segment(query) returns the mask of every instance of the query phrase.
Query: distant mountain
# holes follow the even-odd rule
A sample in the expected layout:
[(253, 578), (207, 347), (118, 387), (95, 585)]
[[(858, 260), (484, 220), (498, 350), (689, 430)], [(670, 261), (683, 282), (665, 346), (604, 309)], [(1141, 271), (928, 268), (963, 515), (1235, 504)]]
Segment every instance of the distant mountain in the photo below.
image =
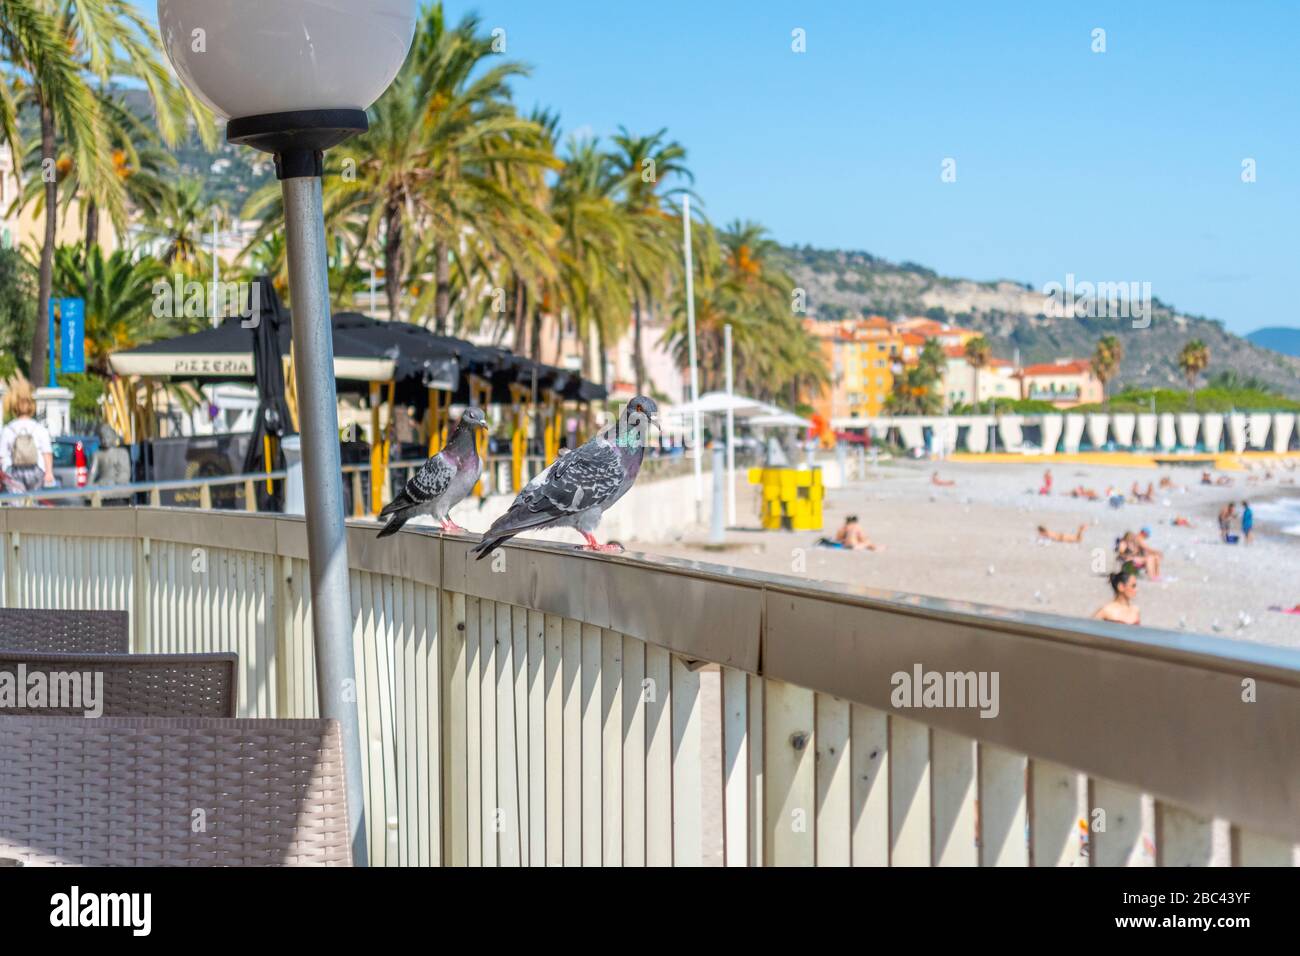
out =
[(1257, 330), (1248, 334), (1246, 338), (1257, 346), (1287, 355), (1300, 357), (1300, 328), (1276, 327), (1270, 327)]
[(784, 248), (785, 266), (805, 294), (809, 315), (822, 320), (877, 314), (893, 319), (921, 315), (980, 331), (987, 337), (997, 358), (1013, 359), (1018, 351), (1022, 363), (1043, 362), (1058, 357), (1089, 357), (1099, 338), (1109, 333), (1120, 337), (1125, 356), (1113, 387), (1186, 387), (1177, 365), (1178, 352), (1188, 340), (1198, 338), (1209, 347), (1211, 359), (1206, 378), (1228, 370), (1294, 398), (1300, 394), (1300, 329), (1272, 329), (1253, 334), (1284, 333), (1291, 335), (1292, 349), (1269, 347), (1228, 332), (1218, 320), (1183, 314), (1153, 298), (1150, 327), (1135, 330), (1129, 319), (1057, 317), (1046, 315), (1044, 292), (1022, 283), (1005, 280), (983, 282), (945, 277), (912, 262), (894, 264), (864, 252), (825, 250), (806, 246)]

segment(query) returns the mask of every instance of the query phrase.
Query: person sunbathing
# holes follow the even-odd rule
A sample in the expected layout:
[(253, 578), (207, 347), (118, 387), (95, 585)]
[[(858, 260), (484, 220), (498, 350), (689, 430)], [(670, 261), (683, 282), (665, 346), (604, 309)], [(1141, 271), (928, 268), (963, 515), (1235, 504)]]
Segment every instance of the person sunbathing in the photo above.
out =
[(1151, 544), (1151, 528), (1143, 526), (1135, 538), (1140, 555), (1145, 561), (1149, 578), (1153, 580), (1160, 580), (1160, 570), (1164, 552), (1154, 548)]
[(1096, 491), (1080, 485), (1075, 487), (1071, 492), (1071, 497), (1078, 498), (1084, 498), (1088, 500), (1097, 500), (1099, 496)]
[(1145, 570), (1147, 561), (1133, 532), (1127, 532), (1117, 541), (1115, 551), (1117, 562), (1120, 566), (1130, 566), (1137, 572)]
[(1076, 532), (1072, 534), (1063, 532), (1058, 532), (1050, 530), (1041, 524), (1037, 528), (1038, 536), (1051, 541), (1065, 543), (1078, 543), (1082, 541), (1083, 533), (1087, 524), (1081, 524)]
[(861, 526), (856, 515), (848, 515), (835, 537), (835, 542), (845, 549), (879, 551), (884, 550), (884, 546), (876, 544), (870, 540)]
[(955, 480), (949, 480), (941, 478), (938, 472), (936, 471), (932, 474), (931, 483), (936, 486), (945, 487), (953, 486), (956, 484)]
[(1137, 573), (1133, 566), (1125, 564), (1119, 571), (1112, 574), (1109, 579), (1114, 598), (1095, 612), (1092, 618), (1100, 620), (1133, 625), (1140, 625), (1140, 610), (1135, 603), (1138, 588)]

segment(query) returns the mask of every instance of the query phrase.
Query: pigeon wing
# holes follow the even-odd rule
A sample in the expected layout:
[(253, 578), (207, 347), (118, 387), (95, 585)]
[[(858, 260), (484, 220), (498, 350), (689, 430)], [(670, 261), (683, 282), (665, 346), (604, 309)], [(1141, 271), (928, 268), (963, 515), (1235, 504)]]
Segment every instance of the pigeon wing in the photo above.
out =
[(557, 515), (571, 515), (604, 503), (617, 493), (626, 476), (617, 449), (606, 441), (594, 441), (557, 460), (552, 472), (530, 492), (530, 510), (551, 512)]
[(578, 449), (560, 457), (542, 474), (534, 478), (517, 497), (508, 510), (495, 522), (484, 536), (485, 541), (547, 526), (554, 521), (568, 517), (609, 500), (618, 490), (623, 474), (617, 450), (605, 441), (594, 439)]
[(444, 494), (449, 486), (457, 469), (440, 453), (427, 460), (408, 482), (404, 490), (406, 496), (414, 506), (423, 504)]

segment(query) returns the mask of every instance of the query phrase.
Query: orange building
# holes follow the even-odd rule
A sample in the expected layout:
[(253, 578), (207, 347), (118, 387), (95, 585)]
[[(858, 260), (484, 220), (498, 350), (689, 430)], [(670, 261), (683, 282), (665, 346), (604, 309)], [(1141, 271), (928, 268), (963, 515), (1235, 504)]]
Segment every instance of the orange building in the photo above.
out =
[(946, 348), (959, 346), (964, 347), (967, 342), (980, 336), (979, 332), (969, 329), (938, 322), (924, 317), (911, 317), (898, 320), (892, 327), (899, 333), (921, 337), (923, 346), (924, 340), (935, 339)]
[(904, 344), (901, 335), (887, 319), (877, 315), (863, 320), (826, 321), (806, 320), (805, 327), (820, 343), (832, 381), (812, 401), (815, 411), (828, 421), (838, 418), (869, 417), (881, 414), (893, 387), (894, 367), (902, 365)]
[(1060, 409), (1101, 402), (1104, 398), (1104, 390), (1101, 382), (1096, 376), (1089, 361), (1085, 359), (1058, 359), (1053, 362), (1026, 366), (1018, 374), (1021, 384), (1021, 399), (1048, 401)]

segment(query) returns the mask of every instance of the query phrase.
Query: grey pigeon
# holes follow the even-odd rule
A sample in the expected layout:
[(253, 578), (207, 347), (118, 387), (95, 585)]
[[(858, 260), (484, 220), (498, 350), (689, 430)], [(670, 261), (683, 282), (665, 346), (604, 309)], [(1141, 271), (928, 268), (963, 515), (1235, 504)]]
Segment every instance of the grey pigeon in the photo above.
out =
[(493, 523), (473, 552), (481, 559), (519, 532), (569, 526), (579, 531), (586, 540), (585, 550), (602, 551), (623, 550), (618, 544), (599, 545), (593, 534), (604, 513), (631, 488), (638, 474), (645, 450), (647, 434), (658, 406), (652, 398), (637, 396), (629, 402), (612, 428), (606, 429), (574, 451), (560, 456), (521, 491), (507, 511)]
[(449, 511), (471, 492), (481, 473), (482, 465), (475, 443), (474, 430), (488, 427), (483, 411), (475, 406), (465, 410), (445, 447), (427, 460), (408, 482), (403, 490), (380, 512), (380, 517), (391, 517), (378, 536), (382, 538), (394, 534), (410, 519), (423, 514), (429, 514), (438, 520), (443, 531), (465, 531), (449, 519)]

